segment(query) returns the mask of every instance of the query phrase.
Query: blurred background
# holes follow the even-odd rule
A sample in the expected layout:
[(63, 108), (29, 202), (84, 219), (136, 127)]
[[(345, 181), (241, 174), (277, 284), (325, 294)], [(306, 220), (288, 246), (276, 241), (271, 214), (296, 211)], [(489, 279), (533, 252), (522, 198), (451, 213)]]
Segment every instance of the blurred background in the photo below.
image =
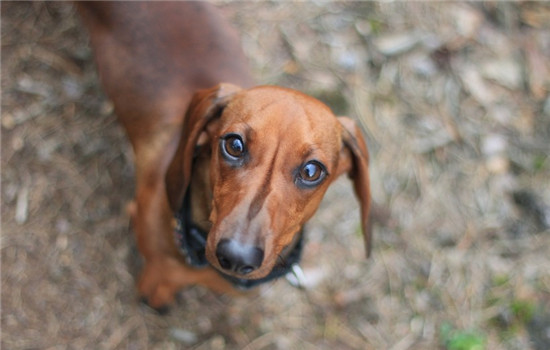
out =
[(240, 31), (244, 48), (259, 84), (277, 84), (302, 90), (326, 102), (338, 115), (349, 115), (362, 125), (370, 148), (373, 199), (376, 203), (373, 256), (366, 261), (360, 234), (357, 204), (347, 178), (332, 187), (316, 216), (307, 227), (307, 244), (303, 264), (309, 289), (296, 290), (283, 279), (267, 285), (248, 297), (234, 299), (216, 295), (197, 286), (183, 291), (177, 305), (163, 317), (138, 302), (134, 280), (140, 264), (124, 207), (133, 196), (133, 162), (130, 148), (97, 79), (87, 37), (70, 3), (1, 2), (1, 38), (2, 110), (1, 114), (2, 282), (1, 346), (5, 349), (460, 349), (550, 349), (550, 4), (543, 2), (408, 3), (404, 2), (219, 2), (219, 7)]

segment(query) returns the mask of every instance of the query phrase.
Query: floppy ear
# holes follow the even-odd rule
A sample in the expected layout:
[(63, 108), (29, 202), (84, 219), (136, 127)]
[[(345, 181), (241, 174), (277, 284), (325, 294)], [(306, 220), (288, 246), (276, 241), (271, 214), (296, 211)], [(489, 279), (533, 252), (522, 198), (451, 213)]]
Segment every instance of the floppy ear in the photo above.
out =
[(355, 193), (360, 203), (361, 219), (361, 226), (363, 233), (365, 246), (367, 257), (369, 257), (371, 252), (372, 227), (371, 220), (369, 220), (370, 206), (370, 192), (369, 171), (368, 167), (369, 159), (367, 145), (360, 129), (353, 120), (347, 117), (337, 117), (342, 126), (342, 135), (343, 147), (339, 163), (340, 172), (347, 171), (350, 178), (353, 182)]
[(170, 206), (173, 211), (177, 211), (181, 205), (187, 188), (191, 178), (193, 159), (196, 147), (200, 137), (209, 122), (219, 117), (223, 110), (234, 94), (242, 90), (240, 87), (230, 84), (223, 83), (209, 89), (198, 91), (192, 98), (183, 123), (183, 129), (180, 141), (174, 157), (167, 171), (166, 178), (166, 186)]

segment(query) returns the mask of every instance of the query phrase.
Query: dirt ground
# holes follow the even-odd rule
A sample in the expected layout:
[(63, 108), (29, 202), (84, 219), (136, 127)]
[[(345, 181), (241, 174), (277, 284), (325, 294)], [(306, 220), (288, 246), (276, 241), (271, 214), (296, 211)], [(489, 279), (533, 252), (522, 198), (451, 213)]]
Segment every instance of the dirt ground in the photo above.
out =
[(308, 241), (303, 262), (309, 288), (301, 292), (282, 280), (261, 287), (256, 295), (235, 299), (217, 295), (198, 287), (185, 290), (168, 315), (161, 316), (139, 303), (134, 281), (140, 264), (124, 208), (133, 195), (132, 153), (97, 79), (87, 38), (70, 3), (2, 2), (1, 215), (2, 349), (186, 349), (550, 349), (550, 6), (545, 2), (493, 3), (315, 2), (226, 2), (218, 4), (241, 32), (243, 45), (259, 82), (298, 88), (327, 102), (338, 114), (348, 114), (362, 124), (371, 150), (372, 195), (378, 207), (372, 259), (365, 260), (359, 229), (357, 203), (346, 178), (333, 186), (307, 231)]

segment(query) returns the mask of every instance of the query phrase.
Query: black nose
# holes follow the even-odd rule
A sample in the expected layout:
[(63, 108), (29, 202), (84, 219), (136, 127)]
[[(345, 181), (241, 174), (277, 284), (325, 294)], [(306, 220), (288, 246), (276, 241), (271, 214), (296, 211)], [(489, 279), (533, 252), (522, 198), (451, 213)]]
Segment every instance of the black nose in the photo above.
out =
[(216, 251), (216, 255), (219, 263), (223, 269), (232, 271), (244, 275), (248, 274), (260, 267), (263, 260), (264, 254), (263, 250), (257, 247), (249, 245), (244, 245), (234, 240), (228, 239), (222, 239), (218, 244)]

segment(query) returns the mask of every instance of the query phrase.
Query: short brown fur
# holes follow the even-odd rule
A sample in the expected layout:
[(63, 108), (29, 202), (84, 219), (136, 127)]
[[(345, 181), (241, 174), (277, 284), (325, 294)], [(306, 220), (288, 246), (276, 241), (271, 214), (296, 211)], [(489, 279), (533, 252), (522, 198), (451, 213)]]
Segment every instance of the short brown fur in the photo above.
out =
[[(211, 5), (204, 2), (97, 2), (78, 3), (77, 7), (89, 31), (101, 80), (133, 147), (136, 165), (136, 196), (131, 212), (139, 250), (145, 259), (145, 266), (139, 281), (139, 291), (154, 308), (173, 303), (175, 293), (189, 284), (200, 284), (222, 293), (232, 293), (232, 285), (215, 270), (222, 270), (215, 253), (218, 243), (225, 238), (261, 247), (265, 254), (260, 267), (245, 276), (227, 270), (223, 273), (241, 278), (257, 279), (268, 275), (286, 247), (293, 242), (302, 226), (315, 212), (328, 186), (341, 174), (349, 173), (360, 202), (367, 253), (370, 249), (368, 157), (366, 144), (359, 130), (350, 118), (335, 117), (325, 105), (313, 98), (293, 90), (270, 86), (252, 88), (252, 79), (235, 33)], [(173, 216), (182, 204), (184, 194), (191, 189), (193, 220), (208, 233), (206, 255), (212, 267), (198, 270), (186, 265), (173, 240)], [(232, 166), (220, 155), (220, 140), (229, 133), (241, 134), (247, 147), (247, 157), (240, 166)], [(319, 185), (309, 188), (300, 185), (297, 178), (300, 167), (310, 159), (323, 163), (328, 175)]]

